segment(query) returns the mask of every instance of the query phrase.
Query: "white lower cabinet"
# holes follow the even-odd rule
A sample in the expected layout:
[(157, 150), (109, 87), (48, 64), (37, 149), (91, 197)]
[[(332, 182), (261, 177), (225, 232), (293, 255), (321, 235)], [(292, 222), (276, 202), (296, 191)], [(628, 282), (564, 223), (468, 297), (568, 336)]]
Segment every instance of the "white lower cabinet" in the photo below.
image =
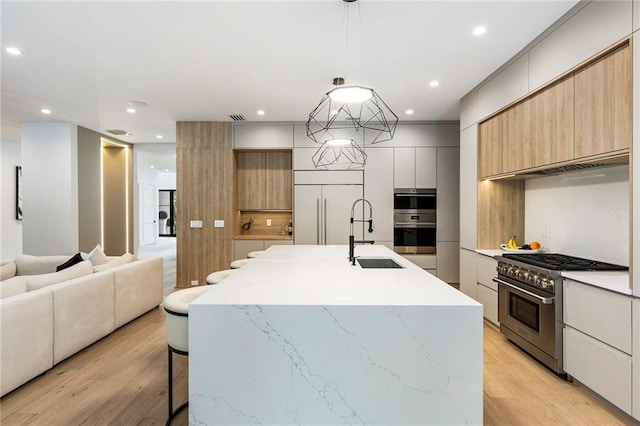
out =
[(633, 399), (632, 405), (633, 411), (633, 417), (640, 420), (640, 298), (635, 298), (633, 302), (633, 316), (632, 314), (633, 322), (632, 329), (634, 333), (633, 338), (633, 379), (632, 377), (633, 387), (632, 391)]
[(564, 329), (563, 356), (564, 370), (576, 379), (628, 414), (632, 414), (632, 308), (633, 298), (568, 279), (563, 281), (563, 315)]
[(631, 388), (632, 360), (630, 356), (577, 330), (565, 325), (564, 330), (564, 369), (569, 374), (627, 413), (631, 414)]
[(457, 242), (437, 242), (436, 257), (436, 261), (437, 277), (450, 284), (459, 283), (459, 243)]
[(492, 280), (497, 274), (497, 261), (492, 257), (478, 254), (476, 260), (477, 297), (477, 301), (484, 305), (484, 317), (499, 326), (498, 315), (498, 285)]
[(477, 290), (476, 267), (476, 258), (477, 254), (473, 251), (465, 249), (460, 249), (460, 257), (459, 288), (461, 292), (474, 299), (477, 299)]
[(417, 255), (407, 254), (403, 254), (402, 256), (416, 265), (435, 274), (437, 263), (436, 255), (423, 255), (415, 254)]
[(497, 291), (478, 283), (477, 286), (477, 301), (483, 305), (483, 313), (485, 318), (497, 325), (499, 325), (498, 316), (498, 295)]

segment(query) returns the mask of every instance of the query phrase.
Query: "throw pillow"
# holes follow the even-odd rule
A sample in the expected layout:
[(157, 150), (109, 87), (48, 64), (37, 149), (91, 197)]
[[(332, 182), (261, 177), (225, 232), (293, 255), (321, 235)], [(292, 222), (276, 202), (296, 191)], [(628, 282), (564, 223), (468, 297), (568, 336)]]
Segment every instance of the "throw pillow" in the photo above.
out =
[(30, 276), (25, 276), (27, 283), (28, 291), (36, 290), (50, 285), (69, 280), (82, 276), (91, 274), (94, 272), (90, 261), (86, 260), (59, 272)]
[(108, 257), (105, 255), (100, 245), (101, 244), (97, 244), (94, 249), (88, 254), (87, 259), (90, 260), (93, 266), (96, 266), (108, 263), (109, 261)]
[(136, 256), (130, 253), (126, 253), (121, 256), (117, 258), (110, 260), (108, 263), (96, 266), (93, 267), (94, 272), (98, 272), (107, 270), (112, 268), (118, 266), (132, 262), (136, 260)]
[(81, 253), (77, 253), (68, 260), (56, 268), (56, 272), (63, 270), (83, 261), (83, 259)]
[(14, 261), (10, 261), (0, 265), (0, 281), (9, 279), (15, 276), (17, 271), (15, 262)]
[(21, 254), (16, 256), (15, 261), (17, 271), (16, 274), (21, 276), (51, 273), (56, 272), (56, 267), (68, 259), (68, 255), (54, 256), (38, 256)]

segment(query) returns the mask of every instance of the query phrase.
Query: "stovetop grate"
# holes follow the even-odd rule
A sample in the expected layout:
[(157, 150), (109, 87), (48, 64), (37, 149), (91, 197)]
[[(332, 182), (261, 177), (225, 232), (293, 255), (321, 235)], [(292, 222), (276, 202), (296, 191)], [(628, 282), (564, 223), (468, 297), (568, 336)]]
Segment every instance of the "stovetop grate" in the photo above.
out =
[(502, 257), (513, 260), (552, 270), (563, 271), (627, 271), (629, 268), (625, 266), (619, 265), (571, 256), (553, 253), (538, 253), (534, 254), (503, 254)]

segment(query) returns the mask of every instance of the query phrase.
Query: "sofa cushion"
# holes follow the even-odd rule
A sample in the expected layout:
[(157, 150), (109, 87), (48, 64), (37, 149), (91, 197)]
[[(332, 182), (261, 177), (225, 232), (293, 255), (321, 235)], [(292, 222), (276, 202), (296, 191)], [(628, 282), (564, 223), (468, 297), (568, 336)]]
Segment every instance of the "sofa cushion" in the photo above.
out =
[(56, 267), (56, 272), (63, 270), (83, 261), (83, 257), (82, 257), (81, 253), (76, 253), (76, 254), (67, 260), (67, 261), (60, 265)]
[(16, 275), (31, 275), (44, 274), (56, 272), (56, 267), (67, 260), (69, 256), (37, 256), (21, 254), (15, 257), (16, 270)]
[(0, 265), (0, 281), (6, 280), (15, 276), (16, 274), (16, 265), (14, 261), (9, 261)]
[(94, 249), (87, 255), (87, 259), (91, 261), (92, 265), (95, 266), (101, 265), (107, 263), (109, 260), (103, 251), (100, 245), (101, 244), (99, 244), (94, 247)]
[(32, 291), (57, 283), (93, 273), (93, 268), (89, 260), (85, 260), (75, 265), (61, 271), (47, 274), (27, 276), (25, 278), (27, 282), (27, 287), (28, 291)]
[(16, 276), (0, 282), (0, 299), (10, 297), (19, 294), (27, 292), (27, 283), (24, 277), (20, 276)]
[(118, 266), (132, 262), (136, 260), (136, 256), (130, 253), (126, 253), (121, 256), (113, 259), (110, 259), (107, 263), (93, 267), (94, 272), (99, 272), (107, 270), (112, 268)]

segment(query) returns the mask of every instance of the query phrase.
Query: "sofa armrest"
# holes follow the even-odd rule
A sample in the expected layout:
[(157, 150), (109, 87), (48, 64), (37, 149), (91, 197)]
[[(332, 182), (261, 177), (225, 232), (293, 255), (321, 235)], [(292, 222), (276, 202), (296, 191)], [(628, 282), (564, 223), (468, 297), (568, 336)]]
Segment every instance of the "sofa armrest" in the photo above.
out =
[(108, 270), (114, 273), (115, 293), (115, 327), (117, 328), (145, 313), (162, 303), (163, 297), (163, 261), (161, 257), (141, 259)]
[(12, 278), (16, 275), (17, 269), (16, 265), (14, 261), (5, 261), (0, 264), (0, 281), (6, 280)]
[(36, 290), (0, 300), (0, 397), (4, 395), (30, 380), (53, 366), (53, 298), (50, 289)]
[(54, 322), (53, 320), (54, 334), (53, 359), (54, 365), (109, 334), (114, 330), (115, 293), (114, 288), (114, 273), (106, 271), (84, 276), (49, 286), (53, 296)]

